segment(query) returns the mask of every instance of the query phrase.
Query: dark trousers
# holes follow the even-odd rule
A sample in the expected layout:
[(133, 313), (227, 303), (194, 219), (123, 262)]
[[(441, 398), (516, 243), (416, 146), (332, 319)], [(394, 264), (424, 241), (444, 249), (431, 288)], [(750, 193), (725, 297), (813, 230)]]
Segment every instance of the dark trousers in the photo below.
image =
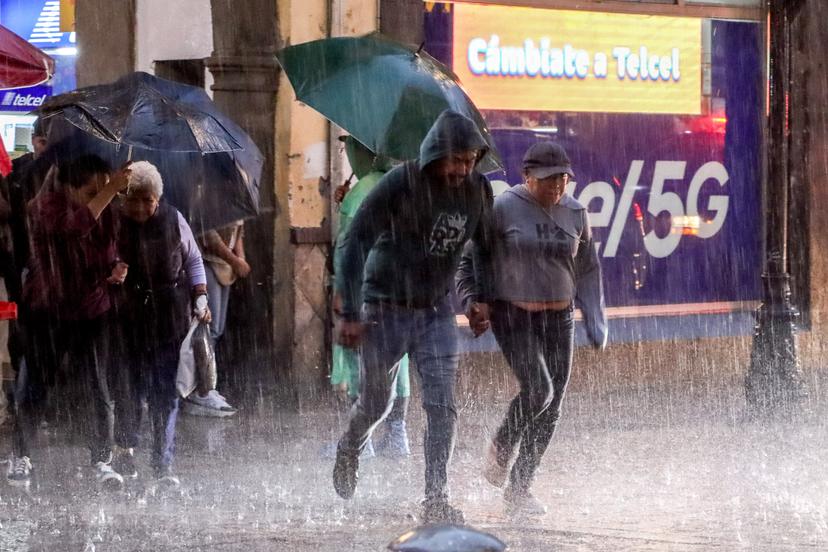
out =
[(91, 453), (91, 462), (108, 461), (113, 443), (114, 405), (110, 395), (109, 379), (111, 371), (108, 328), (106, 317), (90, 320), (63, 321), (43, 313), (23, 313), (22, 321), (25, 328), (26, 348), (25, 360), (19, 365), (14, 392), (15, 413), (14, 434), (14, 453), (18, 456), (31, 456), (31, 445), (44, 412), (48, 390), (55, 383), (64, 354), (67, 358), (66, 392), (55, 394), (54, 401), (60, 412), (65, 414), (84, 436)]
[(515, 491), (527, 491), (531, 485), (535, 472), (556, 428), (571, 370), (574, 332), (573, 310), (529, 312), (506, 302), (496, 302), (493, 307), (491, 318), (494, 335), (520, 385), (520, 390), (510, 403), (506, 416), (494, 438), (498, 462), (505, 467), (519, 446), (519, 452), (510, 474), (510, 484)]
[(139, 445), (140, 429), (142, 414), (142, 400), (147, 398), (153, 439), (152, 458), (151, 463), (154, 468), (170, 466), (173, 461), (175, 449), (175, 430), (179, 402), (176, 387), (176, 379), (179, 356), (180, 342), (174, 341), (162, 345), (148, 344), (142, 352), (136, 347), (130, 347), (123, 361), (117, 386), (116, 417), (116, 445), (125, 448), (133, 448)]
[(399, 361), (406, 352), (413, 357), (421, 384), (423, 404), (427, 417), (425, 441), (425, 495), (427, 499), (441, 499), (448, 497), (447, 467), (452, 455), (455, 435), (456, 413), (454, 393), (459, 356), (454, 312), (448, 301), (444, 299), (437, 307), (417, 309), (387, 304), (365, 304), (363, 310), (366, 329), (363, 337), (360, 359), (361, 372), (359, 397), (352, 410), (348, 429), (339, 442), (339, 448), (357, 456), (379, 422), (391, 413), (395, 396)]

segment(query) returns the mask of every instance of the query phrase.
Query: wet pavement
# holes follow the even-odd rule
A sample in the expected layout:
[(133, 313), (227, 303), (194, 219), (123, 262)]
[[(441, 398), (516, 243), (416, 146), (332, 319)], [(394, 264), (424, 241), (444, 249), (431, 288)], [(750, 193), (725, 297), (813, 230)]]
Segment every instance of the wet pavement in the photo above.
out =
[[(644, 392), (605, 397), (576, 386), (568, 396), (563, 420), (541, 467), (534, 493), (549, 506), (549, 514), (533, 520), (514, 520), (504, 515), (500, 495), (479, 476), (480, 453), (502, 414), (511, 386), (502, 385), (483, 400), (463, 391), (458, 444), (450, 474), (455, 502), (465, 510), (468, 524), (498, 536), (514, 551), (828, 550), (828, 433), (822, 412), (785, 422), (742, 422), (739, 401), (719, 399), (714, 414), (697, 401)], [(151, 483), (147, 450), (140, 451), (141, 475), (122, 493), (97, 492), (87, 464), (87, 453), (68, 437), (60, 419), (42, 432), (37, 458), (38, 479), (28, 492), (0, 483), (0, 550), (133, 551), (143, 550), (360, 551), (383, 550), (392, 539), (415, 525), (422, 488), (422, 412), (414, 403), (409, 418), (414, 455), (404, 461), (378, 457), (363, 462), (356, 498), (348, 503), (336, 497), (329, 479), (333, 461), (320, 456), (320, 448), (339, 433), (345, 418), (326, 400), (309, 400), (314, 406), (286, 406), (282, 396), (264, 393), (249, 401), (227, 394), (243, 408), (236, 417), (223, 419), (185, 417), (180, 419), (177, 470), (183, 485), (174, 493), (161, 493)], [(8, 454), (8, 431), (0, 432), (0, 454)], [(737, 398), (738, 388), (723, 393)]]

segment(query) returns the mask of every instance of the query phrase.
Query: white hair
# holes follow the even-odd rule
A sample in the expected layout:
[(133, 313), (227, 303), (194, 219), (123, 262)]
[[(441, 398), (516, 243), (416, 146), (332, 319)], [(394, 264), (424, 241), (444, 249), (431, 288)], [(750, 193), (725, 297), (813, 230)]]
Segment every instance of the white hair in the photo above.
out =
[(129, 181), (128, 194), (137, 191), (146, 191), (154, 195), (155, 197), (160, 199), (163, 194), (163, 180), (157, 168), (151, 163), (147, 161), (138, 161), (133, 163), (129, 166), (130, 174)]

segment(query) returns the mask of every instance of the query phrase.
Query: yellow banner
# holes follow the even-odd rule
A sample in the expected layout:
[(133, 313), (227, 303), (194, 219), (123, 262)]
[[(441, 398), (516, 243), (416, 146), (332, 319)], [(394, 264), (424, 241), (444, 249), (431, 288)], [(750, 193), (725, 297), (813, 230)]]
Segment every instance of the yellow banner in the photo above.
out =
[(60, 0), (60, 26), (59, 28), (60, 32), (75, 32), (75, 16), (76, 0)]
[(454, 5), (453, 68), (473, 101), (480, 109), (640, 113), (697, 114), (701, 113), (701, 19), (693, 18), (602, 13), (458, 3)]

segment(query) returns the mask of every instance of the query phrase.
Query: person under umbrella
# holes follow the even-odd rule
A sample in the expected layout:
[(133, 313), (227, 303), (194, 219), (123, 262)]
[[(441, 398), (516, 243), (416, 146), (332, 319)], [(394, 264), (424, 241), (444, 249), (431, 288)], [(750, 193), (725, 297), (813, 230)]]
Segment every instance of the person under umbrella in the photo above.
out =
[(535, 515), (546, 512), (545, 506), (531, 494), (530, 489), (538, 466), (557, 426), (572, 366), (574, 333), (574, 304), (578, 304), (584, 314), (588, 336), (594, 347), (601, 349), (606, 345), (607, 332), (600, 264), (585, 208), (564, 192), (573, 174), (569, 158), (561, 145), (541, 141), (528, 149), (523, 158), (525, 184), (507, 190), (495, 199), (491, 234), (488, 241), (476, 241), (464, 253), (456, 281), (472, 330), (478, 336), (491, 326), (497, 341), (520, 385), (520, 391), (512, 400), (506, 414), (489, 447), (483, 474), (488, 483), (501, 488), (510, 478), (504, 497), (508, 514)]
[(162, 179), (156, 167), (144, 160), (132, 164), (129, 185), (122, 203), (118, 241), (121, 257), (129, 266), (129, 272), (124, 282), (122, 300), (118, 306), (119, 332), (123, 346), (123, 355), (120, 369), (119, 398), (116, 404), (116, 440), (119, 450), (114, 463), (115, 469), (124, 476), (137, 477), (134, 449), (138, 446), (142, 398), (147, 397), (151, 419), (153, 442), (151, 464), (159, 484), (175, 487), (180, 483), (172, 470), (175, 440), (175, 427), (179, 403), (176, 382), (180, 347), (190, 325), (192, 314), (206, 322), (210, 321), (204, 265), (192, 231), (182, 215), (174, 208), (161, 200), (164, 190)]
[(105, 487), (115, 489), (122, 487), (123, 479), (110, 465), (112, 458), (114, 409), (109, 386), (111, 337), (108, 331), (111, 310), (110, 287), (123, 283), (128, 268), (117, 256), (114, 216), (109, 206), (116, 194), (127, 186), (129, 167), (113, 173), (108, 164), (99, 157), (86, 155), (64, 161), (57, 169), (56, 186), (42, 190), (29, 207), (31, 253), (28, 264), (28, 275), (23, 287), (22, 321), (26, 331), (26, 363), (17, 375), (15, 386), (15, 417), (13, 457), (9, 464), (7, 479), (13, 484), (28, 484), (32, 478), (31, 446), (42, 411), (48, 386), (54, 381), (61, 360), (66, 354), (70, 373), (67, 390), (73, 390), (80, 398), (80, 409), (93, 411), (80, 428), (86, 435), (96, 479)]

